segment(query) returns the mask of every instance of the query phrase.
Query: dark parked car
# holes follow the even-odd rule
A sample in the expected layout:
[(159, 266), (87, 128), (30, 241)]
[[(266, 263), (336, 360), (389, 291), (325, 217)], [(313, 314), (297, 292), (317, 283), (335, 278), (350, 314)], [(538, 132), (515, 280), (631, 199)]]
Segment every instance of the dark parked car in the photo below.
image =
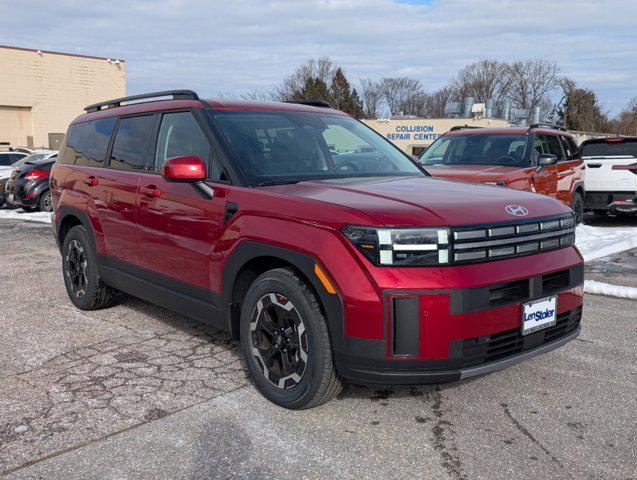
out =
[[(453, 381), (498, 370), (561, 346), (579, 335), (583, 296), (583, 262), (574, 244), (574, 214), (562, 201), (528, 192), (431, 178), (412, 160), (376, 132), (346, 114), (322, 104), (267, 103), (202, 100), (192, 91), (171, 91), (119, 99), (90, 106), (70, 125), (51, 175), (54, 231), (62, 254), (63, 278), (71, 302), (83, 311), (111, 306), (120, 290), (226, 330), (240, 343), (254, 384), (270, 400), (288, 408), (307, 408), (326, 402), (340, 391), (343, 379), (363, 383), (420, 383)], [(124, 102), (168, 96), (173, 99), (120, 105)]]
[(13, 170), (6, 185), (6, 191), (5, 196), (7, 205), (21, 207), (27, 211), (34, 211), (39, 210), (48, 212), (52, 212), (51, 200), (51, 196), (49, 188), (49, 178), (51, 169), (55, 161), (55, 157), (40, 160), (28, 161)]

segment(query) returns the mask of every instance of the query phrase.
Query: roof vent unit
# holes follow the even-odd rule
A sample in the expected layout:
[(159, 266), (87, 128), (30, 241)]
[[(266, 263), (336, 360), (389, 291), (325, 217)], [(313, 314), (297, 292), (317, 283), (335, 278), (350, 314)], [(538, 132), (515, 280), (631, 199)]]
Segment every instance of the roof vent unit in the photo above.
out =
[(459, 118), (462, 112), (462, 104), (458, 102), (450, 102), (452, 103), (447, 103), (444, 108), (444, 114), (446, 117), (455, 118)]
[(475, 98), (471, 97), (467, 97), (464, 101), (463, 110), (463, 117), (466, 118), (471, 118), (472, 116), (472, 108), (475, 103)]
[(472, 115), (477, 118), (484, 118), (485, 116), (486, 108), (486, 104), (484, 103), (476, 103), (472, 105), (471, 110)]
[(502, 117), (507, 123), (511, 123), (511, 109), (512, 109), (510, 100), (506, 100), (503, 105), (501, 112)]
[(485, 103), (485, 115), (484, 115), (486, 119), (496, 118), (497, 114), (498, 114), (497, 110), (498, 110), (493, 99), (487, 99)]
[(539, 123), (540, 121), (541, 111), (539, 106), (535, 106), (533, 109), (531, 121), (533, 123)]

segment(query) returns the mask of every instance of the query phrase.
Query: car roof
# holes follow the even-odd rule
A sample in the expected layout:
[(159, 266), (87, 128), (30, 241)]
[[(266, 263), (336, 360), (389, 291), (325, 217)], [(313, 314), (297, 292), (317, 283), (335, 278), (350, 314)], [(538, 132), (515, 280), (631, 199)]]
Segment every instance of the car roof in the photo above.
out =
[(567, 131), (560, 130), (544, 127), (540, 127), (531, 129), (527, 126), (522, 126), (518, 127), (511, 127), (473, 128), (459, 129), (447, 132), (445, 135), (466, 135), (489, 134), (524, 134), (533, 132), (534, 133), (543, 133), (563, 135), (571, 136)]
[(289, 111), (313, 113), (326, 113), (346, 116), (350, 115), (336, 109), (295, 103), (279, 102), (260, 102), (244, 100), (206, 99), (201, 101), (186, 99), (168, 99), (142, 102), (129, 104), (86, 113), (76, 118), (71, 124), (81, 123), (91, 120), (116, 116), (146, 113), (151, 113), (156, 111), (176, 109), (199, 108), (203, 109), (208, 106), (213, 110), (276, 111)]

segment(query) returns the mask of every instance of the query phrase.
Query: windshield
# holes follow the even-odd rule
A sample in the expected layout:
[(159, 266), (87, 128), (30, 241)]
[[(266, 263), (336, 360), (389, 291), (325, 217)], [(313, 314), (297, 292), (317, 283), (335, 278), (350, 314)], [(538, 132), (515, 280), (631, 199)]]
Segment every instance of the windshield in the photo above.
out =
[(607, 157), (622, 156), (637, 157), (637, 139), (626, 139), (614, 140), (596, 140), (584, 142), (582, 145), (582, 157)]
[(489, 165), (520, 166), (524, 164), (527, 134), (486, 134), (449, 135), (438, 138), (421, 156), (420, 160), (423, 165), (434, 165), (438, 164), (453, 165)]
[(403, 175), (425, 175), (416, 165), (395, 147), (374, 131), (354, 119), (342, 115), (288, 111), (226, 111), (212, 114), (237, 158), (243, 172), (252, 185), (284, 183), (335, 178)]

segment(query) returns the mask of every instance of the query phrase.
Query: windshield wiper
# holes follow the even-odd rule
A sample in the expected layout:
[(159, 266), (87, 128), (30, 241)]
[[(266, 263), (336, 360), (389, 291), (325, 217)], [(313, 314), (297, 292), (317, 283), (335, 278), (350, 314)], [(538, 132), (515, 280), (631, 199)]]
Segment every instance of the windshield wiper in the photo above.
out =
[(294, 184), (299, 182), (302, 180), (267, 180), (269, 181), (264, 181), (260, 182), (257, 186), (270, 186), (275, 185)]

